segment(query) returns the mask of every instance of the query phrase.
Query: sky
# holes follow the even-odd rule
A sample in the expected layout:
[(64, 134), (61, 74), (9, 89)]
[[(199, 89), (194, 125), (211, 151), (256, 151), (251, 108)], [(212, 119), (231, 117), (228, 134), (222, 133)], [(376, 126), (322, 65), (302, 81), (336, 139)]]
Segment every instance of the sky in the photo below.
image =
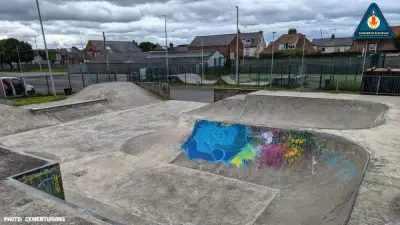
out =
[[(76, 47), (81, 48), (81, 40), (85, 46), (88, 40), (102, 40), (102, 32), (105, 32), (107, 40), (135, 41), (139, 43), (143, 41), (149, 41), (165, 45), (164, 20), (163, 14), (167, 20), (168, 43), (172, 41), (173, 45), (189, 44), (196, 35), (208, 35), (232, 33), (236, 33), (236, 10), (235, 6), (239, 6), (239, 28), (241, 32), (252, 32), (263, 31), (266, 43), (272, 40), (272, 32), (276, 31), (276, 38), (287, 32), (289, 28), (296, 28), (298, 32), (307, 35), (310, 40), (321, 37), (328, 38), (333, 32), (338, 37), (352, 36), (367, 9), (372, 2), (363, 0), (353, 0), (349, 1), (337, 0), (195, 0), (108, 0), (104, 1), (92, 0), (39, 0), (46, 39), (48, 48)], [(0, 39), (12, 37), (29, 42), (35, 49), (35, 37), (37, 41), (38, 48), (45, 48), (35, 0), (0, 0), (8, 4), (1, 4), (0, 11)], [(400, 25), (400, 4), (396, 4), (394, 0), (375, 0), (390, 26)]]

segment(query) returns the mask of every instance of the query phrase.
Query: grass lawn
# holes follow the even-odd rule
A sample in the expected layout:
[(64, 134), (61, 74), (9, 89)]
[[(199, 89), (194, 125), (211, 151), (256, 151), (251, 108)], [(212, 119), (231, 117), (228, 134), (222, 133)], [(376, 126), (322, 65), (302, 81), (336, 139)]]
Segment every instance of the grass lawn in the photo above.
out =
[[(56, 68), (52, 68), (52, 72), (68, 72), (68, 69)], [(18, 69), (16, 68), (12, 70), (6, 69), (8, 70), (0, 70), (0, 72), (14, 72), (18, 73), (22, 72)], [(24, 69), (23, 72), (40, 72), (40, 69)], [(48, 69), (42, 69), (42, 72), (48, 72)]]
[(15, 99), (13, 99), (11, 100), (14, 106), (20, 106), (32, 104), (38, 104), (43, 103), (56, 101), (63, 100), (67, 98), (67, 96), (63, 94), (59, 94), (61, 95), (53, 96), (42, 96), (26, 97)]

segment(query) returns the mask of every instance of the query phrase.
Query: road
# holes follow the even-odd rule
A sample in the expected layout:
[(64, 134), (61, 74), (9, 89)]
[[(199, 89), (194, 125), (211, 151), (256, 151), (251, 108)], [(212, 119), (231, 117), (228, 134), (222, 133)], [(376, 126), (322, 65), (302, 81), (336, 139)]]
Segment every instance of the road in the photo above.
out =
[(212, 103), (214, 102), (214, 89), (212, 88), (187, 87), (175, 86), (171, 86), (170, 89), (170, 99), (172, 100), (191, 101), (195, 102)]
[[(91, 84), (97, 83), (112, 82), (116, 80), (119, 81), (127, 81), (127, 76), (124, 74), (116, 74), (118, 75), (111, 74), (110, 76), (107, 74), (84, 74), (82, 77), (82, 74), (78, 74), (58, 73), (53, 73), (53, 77), (56, 93), (64, 93), (64, 88), (72, 88), (74, 92), (78, 91)], [(0, 77), (22, 77), (26, 83), (32, 85), (38, 93), (44, 94), (48, 94), (51, 89), (51, 79), (48, 73), (9, 73), (1, 72)]]

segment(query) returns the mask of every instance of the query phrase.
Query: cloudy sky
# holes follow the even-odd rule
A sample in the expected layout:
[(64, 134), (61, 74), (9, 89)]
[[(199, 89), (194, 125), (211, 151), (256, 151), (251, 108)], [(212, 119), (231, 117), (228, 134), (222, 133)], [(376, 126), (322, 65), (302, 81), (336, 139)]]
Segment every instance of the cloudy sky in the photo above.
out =
[[(49, 48), (81, 46), (81, 36), (85, 45), (88, 40), (101, 40), (103, 30), (108, 40), (129, 40), (157, 42), (164, 45), (164, 14), (167, 18), (168, 41), (177, 44), (189, 44), (195, 35), (235, 33), (236, 27), (236, 5), (240, 7), (239, 18), (239, 29), (243, 32), (263, 31), (266, 42), (272, 39), (272, 31), (276, 31), (278, 37), (290, 28), (294, 28), (312, 38), (320, 38), (320, 28), (324, 37), (328, 37), (336, 31), (336, 36), (352, 36), (356, 27), (372, 1), (358, 0), (345, 1), (341, 0), (109, 0), (105, 1), (93, 0), (39, 0), (46, 37)], [(27, 41), (34, 45), (36, 36), (39, 49), (43, 47), (43, 43), (35, 0), (1, 0), (0, 15), (0, 38), (12, 37)], [(396, 4), (394, 0), (375, 0), (384, 14), (390, 26), (400, 25), (400, 4)]]

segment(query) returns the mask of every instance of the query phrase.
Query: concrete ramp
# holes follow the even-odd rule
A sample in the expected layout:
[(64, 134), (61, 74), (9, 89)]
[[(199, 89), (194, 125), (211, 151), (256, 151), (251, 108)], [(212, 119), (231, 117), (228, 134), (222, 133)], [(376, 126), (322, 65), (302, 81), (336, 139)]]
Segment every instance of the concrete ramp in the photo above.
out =
[(359, 187), (369, 159), (367, 152), (361, 147), (337, 136), (298, 130), (293, 130), (237, 124), (231, 124), (202, 120), (197, 120), (191, 135), (182, 146), (182, 154), (172, 162), (173, 164), (236, 179), (279, 190), (279, 192), (262, 213), (255, 220), (254, 224), (263, 225), (313, 224), (346, 224), (350, 216)]
[[(253, 81), (249, 80), (242, 80), (242, 79), (238, 82), (242, 85), (260, 86), (261, 84), (261, 86), (270, 84), (270, 82), (262, 79), (261, 78), (260, 82)], [(226, 83), (232, 85), (237, 85), (237, 82), (233, 79), (232, 79), (231, 75), (226, 75), (228, 76), (221, 76), (221, 79)]]
[(301, 128), (316, 128), (339, 129), (360, 129), (374, 127), (380, 125), (385, 122), (385, 117), (388, 110), (388, 106), (379, 103), (356, 100), (342, 99), (308, 98), (303, 97), (281, 96), (274, 95), (274, 92), (262, 91), (256, 91), (245, 96), (240, 95), (225, 99), (215, 103), (199, 108), (187, 113), (191, 116), (197, 119), (208, 119), (222, 121), (239, 121), (243, 123), (290, 128), (296, 127)]
[(201, 79), (201, 76), (197, 74), (193, 73), (189, 73), (185, 74), (182, 74), (172, 75), (172, 77), (177, 77), (181, 82), (189, 84), (196, 84), (199, 82), (203, 84), (214, 84), (218, 82), (217, 80), (213, 80)]

